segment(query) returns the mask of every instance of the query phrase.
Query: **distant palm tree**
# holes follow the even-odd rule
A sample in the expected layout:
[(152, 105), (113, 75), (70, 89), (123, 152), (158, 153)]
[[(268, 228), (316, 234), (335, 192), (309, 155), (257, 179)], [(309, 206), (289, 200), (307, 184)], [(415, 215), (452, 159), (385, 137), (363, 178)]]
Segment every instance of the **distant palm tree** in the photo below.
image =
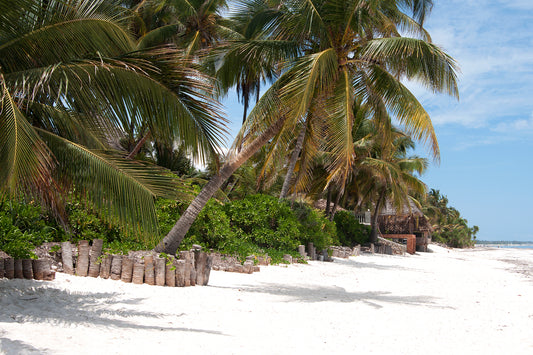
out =
[[(353, 166), (354, 156), (352, 129), (354, 122), (354, 105), (359, 102), (369, 105), (379, 126), (390, 127), (390, 114), (399, 121), (408, 134), (427, 143), (434, 157), (439, 158), (439, 148), (429, 115), (415, 97), (403, 84), (401, 79), (417, 80), (436, 92), (445, 92), (457, 97), (456, 67), (453, 59), (429, 41), (429, 36), (422, 27), (422, 21), (432, 1), (377, 1), (355, 0), (344, 1), (324, 0), (289, 0), (282, 3), (280, 9), (282, 14), (266, 24), (266, 30), (273, 40), (247, 42), (241, 49), (256, 58), (285, 50), (287, 58), (282, 75), (263, 96), (251, 112), (240, 135), (245, 144), (243, 150), (230, 160), (196, 198), (170, 232), (155, 249), (173, 254), (192, 223), (211, 195), (235, 169), (265, 143), (286, 149), (291, 138), (298, 135), (298, 130), (306, 127), (306, 136), (314, 138), (303, 142), (310, 157), (320, 151), (327, 152), (328, 183), (334, 183), (342, 190)], [(413, 33), (420, 38), (400, 37), (400, 31)], [(414, 19), (403, 13), (404, 9), (411, 9)], [(300, 171), (307, 171), (308, 167), (300, 163)], [(308, 165), (313, 159), (307, 159)]]
[(190, 66), (182, 66), (179, 51), (169, 47), (137, 52), (136, 43), (127, 30), (130, 20), (123, 8), (105, 0), (0, 0), (0, 167), (0, 195), (29, 194), (37, 196), (60, 213), (61, 197), (73, 188), (110, 218), (122, 222), (130, 231), (152, 233), (157, 229), (153, 199), (155, 195), (173, 196), (172, 180), (153, 167), (122, 159), (123, 153), (112, 150), (109, 143), (118, 139), (129, 123), (142, 121), (157, 134), (171, 134), (193, 152), (201, 156), (209, 156), (218, 147), (222, 125), (216, 104), (203, 93), (211, 88), (206, 77)]

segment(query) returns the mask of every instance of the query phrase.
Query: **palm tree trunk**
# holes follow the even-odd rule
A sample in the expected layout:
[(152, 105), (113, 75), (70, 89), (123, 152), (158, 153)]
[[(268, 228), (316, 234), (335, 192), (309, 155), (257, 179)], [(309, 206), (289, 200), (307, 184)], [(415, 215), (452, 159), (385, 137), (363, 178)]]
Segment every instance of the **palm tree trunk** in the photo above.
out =
[(299, 157), (302, 150), (306, 131), (306, 127), (305, 123), (304, 123), (299, 135), (294, 149), (290, 159), (285, 178), (280, 194), (280, 200), (286, 197), (291, 184), (292, 178), (296, 163)]
[(327, 196), (325, 212), (327, 218), (328, 217), (329, 219), (330, 211), (330, 207), (332, 195), (332, 189), (331, 185), (329, 185), (327, 191)]
[(148, 139), (150, 137), (151, 133), (149, 130), (148, 133), (142, 137), (133, 149), (126, 157), (126, 159), (135, 159), (133, 158), (137, 155)]
[(331, 210), (331, 213), (328, 220), (333, 221), (334, 217), (335, 214), (341, 197), (341, 193), (339, 192), (338, 192), (333, 206)]
[(371, 228), (370, 243), (377, 243), (378, 239), (378, 234), (379, 230), (378, 221), (380, 210), (381, 212), (382, 205), (385, 199), (385, 195), (386, 191), (385, 189), (382, 189), (377, 202), (374, 214), (372, 217), (371, 222)]
[(172, 229), (154, 249), (157, 252), (164, 252), (171, 255), (175, 254), (181, 242), (197, 217), (208, 201), (227, 179), (248, 159), (273, 137), (278, 133), (287, 117), (283, 116), (249, 144), (244, 147), (234, 158), (226, 162), (216, 175), (212, 177), (202, 190), (191, 203)]

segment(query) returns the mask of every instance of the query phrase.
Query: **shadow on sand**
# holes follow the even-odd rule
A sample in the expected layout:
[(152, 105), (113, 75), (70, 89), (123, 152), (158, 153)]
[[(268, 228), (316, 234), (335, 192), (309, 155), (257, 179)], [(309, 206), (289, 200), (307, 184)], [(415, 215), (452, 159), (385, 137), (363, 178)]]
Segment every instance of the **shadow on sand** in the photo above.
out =
[[(53, 283), (43, 282), (32, 280), (0, 280), (0, 322), (11, 323), (47, 323), (53, 325), (83, 325), (112, 327), (142, 330), (179, 331), (224, 335), (222, 332), (210, 330), (154, 325), (138, 324), (143, 322), (127, 321), (131, 317), (140, 317), (152, 320), (165, 316), (165, 314), (145, 311), (136, 310), (132, 307), (142, 302), (143, 298), (133, 298), (125, 299), (123, 294), (110, 292), (106, 293), (79, 293), (62, 290), (54, 287)], [(172, 317), (179, 317), (185, 314), (168, 314)]]
[(396, 296), (388, 292), (381, 291), (359, 292), (348, 292), (344, 288), (337, 286), (311, 286), (289, 285), (270, 283), (264, 283), (259, 285), (243, 285), (237, 288), (242, 292), (259, 293), (263, 293), (290, 298), (289, 302), (291, 301), (312, 303), (321, 302), (343, 302), (348, 303), (357, 302), (361, 302), (378, 309), (383, 308), (383, 303), (398, 304), (414, 306), (419, 306), (435, 308), (454, 308), (441, 305), (435, 302), (436, 298), (428, 296)]

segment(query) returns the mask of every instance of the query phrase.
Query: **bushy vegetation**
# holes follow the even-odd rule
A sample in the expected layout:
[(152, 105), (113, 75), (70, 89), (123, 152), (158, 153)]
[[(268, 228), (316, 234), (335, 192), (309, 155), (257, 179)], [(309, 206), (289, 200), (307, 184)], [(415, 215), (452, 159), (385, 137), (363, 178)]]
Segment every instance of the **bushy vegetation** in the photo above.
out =
[(41, 207), (37, 204), (33, 202), (24, 203), (16, 201), (7, 200), (0, 203), (0, 249), (12, 256), (16, 258), (32, 258), (34, 255), (31, 250), (45, 242), (61, 240), (64, 236), (64, 232), (57, 224), (54, 219), (43, 213)]
[(475, 246), (476, 234), (479, 230), (478, 226), (469, 227), (466, 219), (461, 216), (459, 211), (453, 207), (448, 205), (448, 200), (446, 196), (441, 194), (439, 190), (432, 189), (428, 194), (425, 202), (424, 213), (429, 218), (434, 230), (432, 236), (433, 240), (447, 245), (451, 247), (460, 248), (471, 247)]
[(348, 246), (352, 247), (358, 244), (364, 244), (369, 242), (370, 236), (370, 226), (360, 224), (358, 220), (353, 213), (346, 211), (340, 211), (335, 214), (334, 219), (335, 224), (337, 229), (337, 234), (341, 245)]

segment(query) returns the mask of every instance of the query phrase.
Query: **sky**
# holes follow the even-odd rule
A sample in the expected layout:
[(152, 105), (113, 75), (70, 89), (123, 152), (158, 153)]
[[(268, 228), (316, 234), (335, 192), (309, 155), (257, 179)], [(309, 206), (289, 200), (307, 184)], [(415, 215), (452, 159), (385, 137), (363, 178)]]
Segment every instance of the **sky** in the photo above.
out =
[[(533, 241), (533, 229), (529, 220), (533, 216), (533, 0), (434, 0), (433, 10), (425, 25), (435, 43), (441, 47), (457, 61), (461, 70), (459, 74), (460, 101), (444, 95), (435, 95), (414, 84), (408, 85), (430, 114), (439, 143), (441, 155), (440, 163), (432, 163), (428, 171), (420, 178), (431, 188), (438, 189), (472, 226), (476, 224), (479, 228), (477, 240), (506, 240)], [(231, 134), (235, 134), (242, 121), (242, 107), (233, 95), (224, 101), (230, 123)], [(416, 154), (430, 156), (421, 147)]]

